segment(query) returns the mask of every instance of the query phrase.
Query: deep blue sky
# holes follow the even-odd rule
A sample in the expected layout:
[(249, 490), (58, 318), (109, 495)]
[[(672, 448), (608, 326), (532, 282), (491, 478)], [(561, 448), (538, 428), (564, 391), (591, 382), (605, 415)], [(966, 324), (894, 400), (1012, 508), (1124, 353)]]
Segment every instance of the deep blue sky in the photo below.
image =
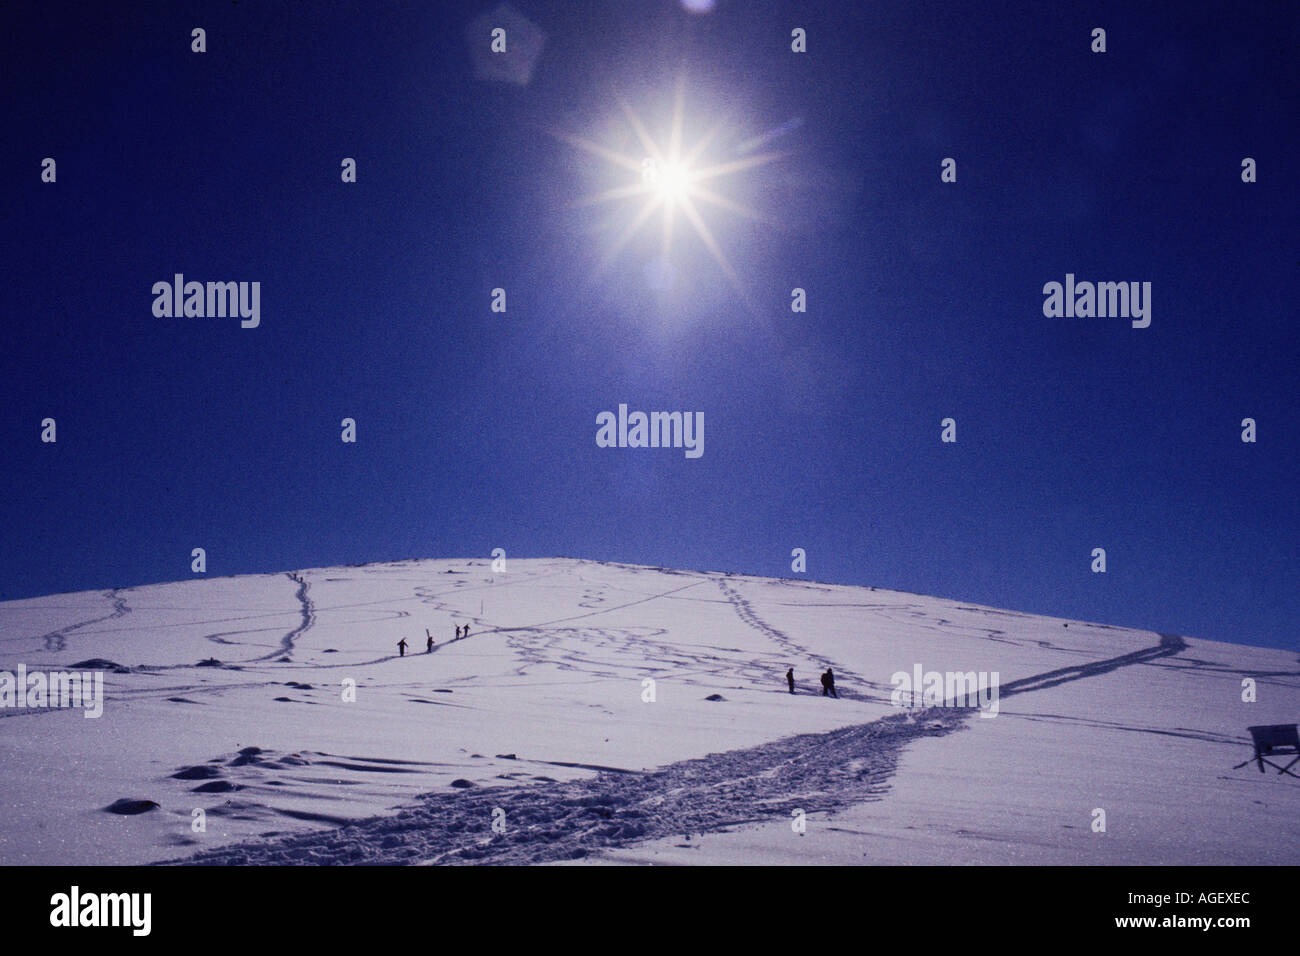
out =
[[(786, 577), (794, 546), (807, 549), (809, 579), (904, 589), (997, 606), (1294, 649), (1300, 610), (1297, 396), (1297, 15), (1294, 3), (1044, 4), (727, 2), (693, 17), (671, 0), (516, 3), (548, 36), (530, 85), (519, 87), (475, 78), (466, 26), (495, 3), (226, 3), (10, 3), (4, 12), (4, 319), (1, 331), (0, 599), (182, 579), (200, 545), (211, 576), (410, 557), (567, 556)], [(617, 95), (662, 136), (677, 76), (684, 77), (687, 142), (712, 125), (711, 161), (735, 159), (743, 142), (796, 121), (768, 145), (781, 159), (711, 184), (762, 218), (701, 207), (755, 307), (748, 307), (682, 219), (670, 255), (678, 274), (668, 293), (647, 286), (659, 219), (598, 273), (598, 260), (638, 207), (632, 202), (573, 208), (574, 199), (635, 180), (550, 134), (566, 134), (637, 152)], [(178, 271), (189, 279), (261, 281), (261, 328), (244, 331), (236, 319), (155, 319), (151, 286)], [(705, 412), (705, 451), (597, 448), (595, 416), (623, 402), (635, 409)], [(1115, 318), (1044, 318), (1042, 286), (1073, 271), (1080, 280), (1152, 282), (1151, 328)], [(489, 312), (490, 289), (507, 289), (507, 315)], [(58, 420), (57, 445), (38, 441), (43, 417)], [(808, 54), (789, 52), (794, 26), (808, 30)], [(1107, 29), (1108, 53), (1089, 52), (1092, 27)], [(342, 157), (358, 159), (358, 183), (340, 182)], [(808, 290), (808, 313), (789, 311), (792, 287)], [(207, 29), (208, 53), (190, 53), (192, 27)], [(358, 420), (358, 444), (339, 441), (344, 416)], [(939, 442), (945, 416), (958, 420), (958, 444)], [(57, 184), (39, 182), (43, 157), (57, 159)], [(1258, 420), (1258, 444), (1239, 441), (1245, 416)], [(1090, 573), (1092, 548), (1106, 548), (1108, 573)], [(940, 183), (940, 160), (957, 159), (957, 183)], [(1244, 156), (1258, 160), (1258, 183), (1240, 182)]]

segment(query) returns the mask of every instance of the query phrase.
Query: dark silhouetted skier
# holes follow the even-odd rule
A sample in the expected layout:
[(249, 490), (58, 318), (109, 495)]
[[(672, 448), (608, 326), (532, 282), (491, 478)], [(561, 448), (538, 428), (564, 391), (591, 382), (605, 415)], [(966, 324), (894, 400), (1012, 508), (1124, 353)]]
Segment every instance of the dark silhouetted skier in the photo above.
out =
[(407, 644), (404, 638), (398, 642), (399, 652), (399, 656), (404, 656), (405, 651)]
[(467, 638), (469, 634), (470, 629), (467, 623), (464, 627), (463, 637)]
[(794, 694), (794, 673), (792, 668), (787, 671), (786, 677), (790, 694)]
[(831, 696), (838, 699), (835, 689), (832, 669), (828, 667), (825, 673), (822, 674), (821, 681), (823, 688), (823, 696)]
[(434, 641), (428, 629), (426, 627), (426, 635), (427, 639), (426, 648), (426, 653), (430, 653), (434, 645)]

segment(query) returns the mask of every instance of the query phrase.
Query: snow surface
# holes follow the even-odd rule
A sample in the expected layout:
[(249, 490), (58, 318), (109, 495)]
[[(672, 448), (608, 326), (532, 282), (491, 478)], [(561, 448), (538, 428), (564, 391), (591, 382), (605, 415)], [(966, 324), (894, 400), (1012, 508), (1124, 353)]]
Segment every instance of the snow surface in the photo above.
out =
[[(91, 659), (108, 660), (104, 717), (91, 721), (75, 710), (0, 710), (4, 775), (1, 864), (121, 864), (172, 860), (218, 863), (765, 863), (1294, 864), (1300, 861), (1300, 781), (1235, 765), (1251, 754), (1246, 726), (1300, 720), (1300, 661), (1297, 654), (1023, 614), (901, 592), (559, 559), (510, 561), (508, 573), (492, 574), (489, 561), (411, 561), (210, 579), (0, 603), (0, 670), (57, 670)], [(890, 704), (891, 675), (920, 664), (925, 671), (998, 671), (1003, 691), (995, 719), (959, 707), (909, 710)], [(833, 665), (841, 700), (820, 697), (816, 675)], [(135, 815), (105, 810), (121, 799), (158, 804)], [(1244, 677), (1257, 681), (1258, 701), (1241, 701)], [(794, 666), (800, 694), (786, 694), (784, 673)], [(1091, 829), (1097, 807), (1106, 812), (1106, 832)], [(807, 813), (804, 834), (791, 827), (797, 809)], [(655, 701), (643, 701), (645, 678), (654, 679)], [(452, 642), (454, 626), (467, 623), (470, 637)], [(356, 682), (356, 702), (343, 700), (347, 680)], [(204, 833), (191, 827), (197, 809), (207, 818)], [(424, 653), (426, 627), (439, 645)]]

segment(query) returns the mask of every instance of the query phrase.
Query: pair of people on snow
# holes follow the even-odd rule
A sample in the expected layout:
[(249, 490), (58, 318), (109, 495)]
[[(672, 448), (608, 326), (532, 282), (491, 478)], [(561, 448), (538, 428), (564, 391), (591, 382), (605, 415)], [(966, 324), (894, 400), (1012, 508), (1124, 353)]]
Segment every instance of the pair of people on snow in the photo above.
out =
[[(821, 675), (822, 696), (831, 696), (837, 699), (834, 683), (834, 678), (832, 670), (829, 666), (826, 671)], [(795, 694), (795, 685), (793, 667), (787, 671), (786, 677), (790, 694)]]
[[(463, 629), (463, 634), (461, 626), (456, 626), (456, 639), (460, 639), (463, 637), (468, 637), (470, 625), (466, 624)], [(426, 653), (430, 653), (435, 645), (435, 642), (427, 628), (426, 630)], [(404, 657), (407, 645), (407, 641), (404, 638), (398, 641), (399, 656)]]

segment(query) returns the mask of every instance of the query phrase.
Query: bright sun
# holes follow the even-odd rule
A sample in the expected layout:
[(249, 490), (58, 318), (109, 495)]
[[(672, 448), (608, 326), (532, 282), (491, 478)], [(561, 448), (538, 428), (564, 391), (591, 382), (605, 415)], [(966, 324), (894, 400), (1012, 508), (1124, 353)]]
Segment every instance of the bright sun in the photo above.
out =
[(759, 219), (757, 212), (713, 190), (709, 181), (742, 172), (781, 158), (781, 154), (740, 155), (733, 159), (704, 163), (704, 154), (718, 130), (716, 126), (688, 149), (683, 149), (684, 103), (684, 81), (677, 82), (670, 126), (666, 140), (657, 142), (627, 102), (619, 101), (623, 114), (641, 147), (640, 160), (584, 138), (556, 132), (556, 137), (635, 176), (576, 202), (581, 206), (633, 200), (635, 210), (620, 233), (606, 247), (602, 269), (610, 264), (618, 253), (657, 213), (662, 217), (661, 250), (663, 257), (670, 255), (676, 220), (683, 217), (736, 290), (748, 301), (744, 287), (704, 216), (704, 204), (750, 219)]
[(683, 162), (670, 162), (660, 165), (651, 158), (647, 158), (643, 167), (643, 174), (652, 189), (664, 203), (679, 203), (690, 196), (692, 178), (690, 168)]

